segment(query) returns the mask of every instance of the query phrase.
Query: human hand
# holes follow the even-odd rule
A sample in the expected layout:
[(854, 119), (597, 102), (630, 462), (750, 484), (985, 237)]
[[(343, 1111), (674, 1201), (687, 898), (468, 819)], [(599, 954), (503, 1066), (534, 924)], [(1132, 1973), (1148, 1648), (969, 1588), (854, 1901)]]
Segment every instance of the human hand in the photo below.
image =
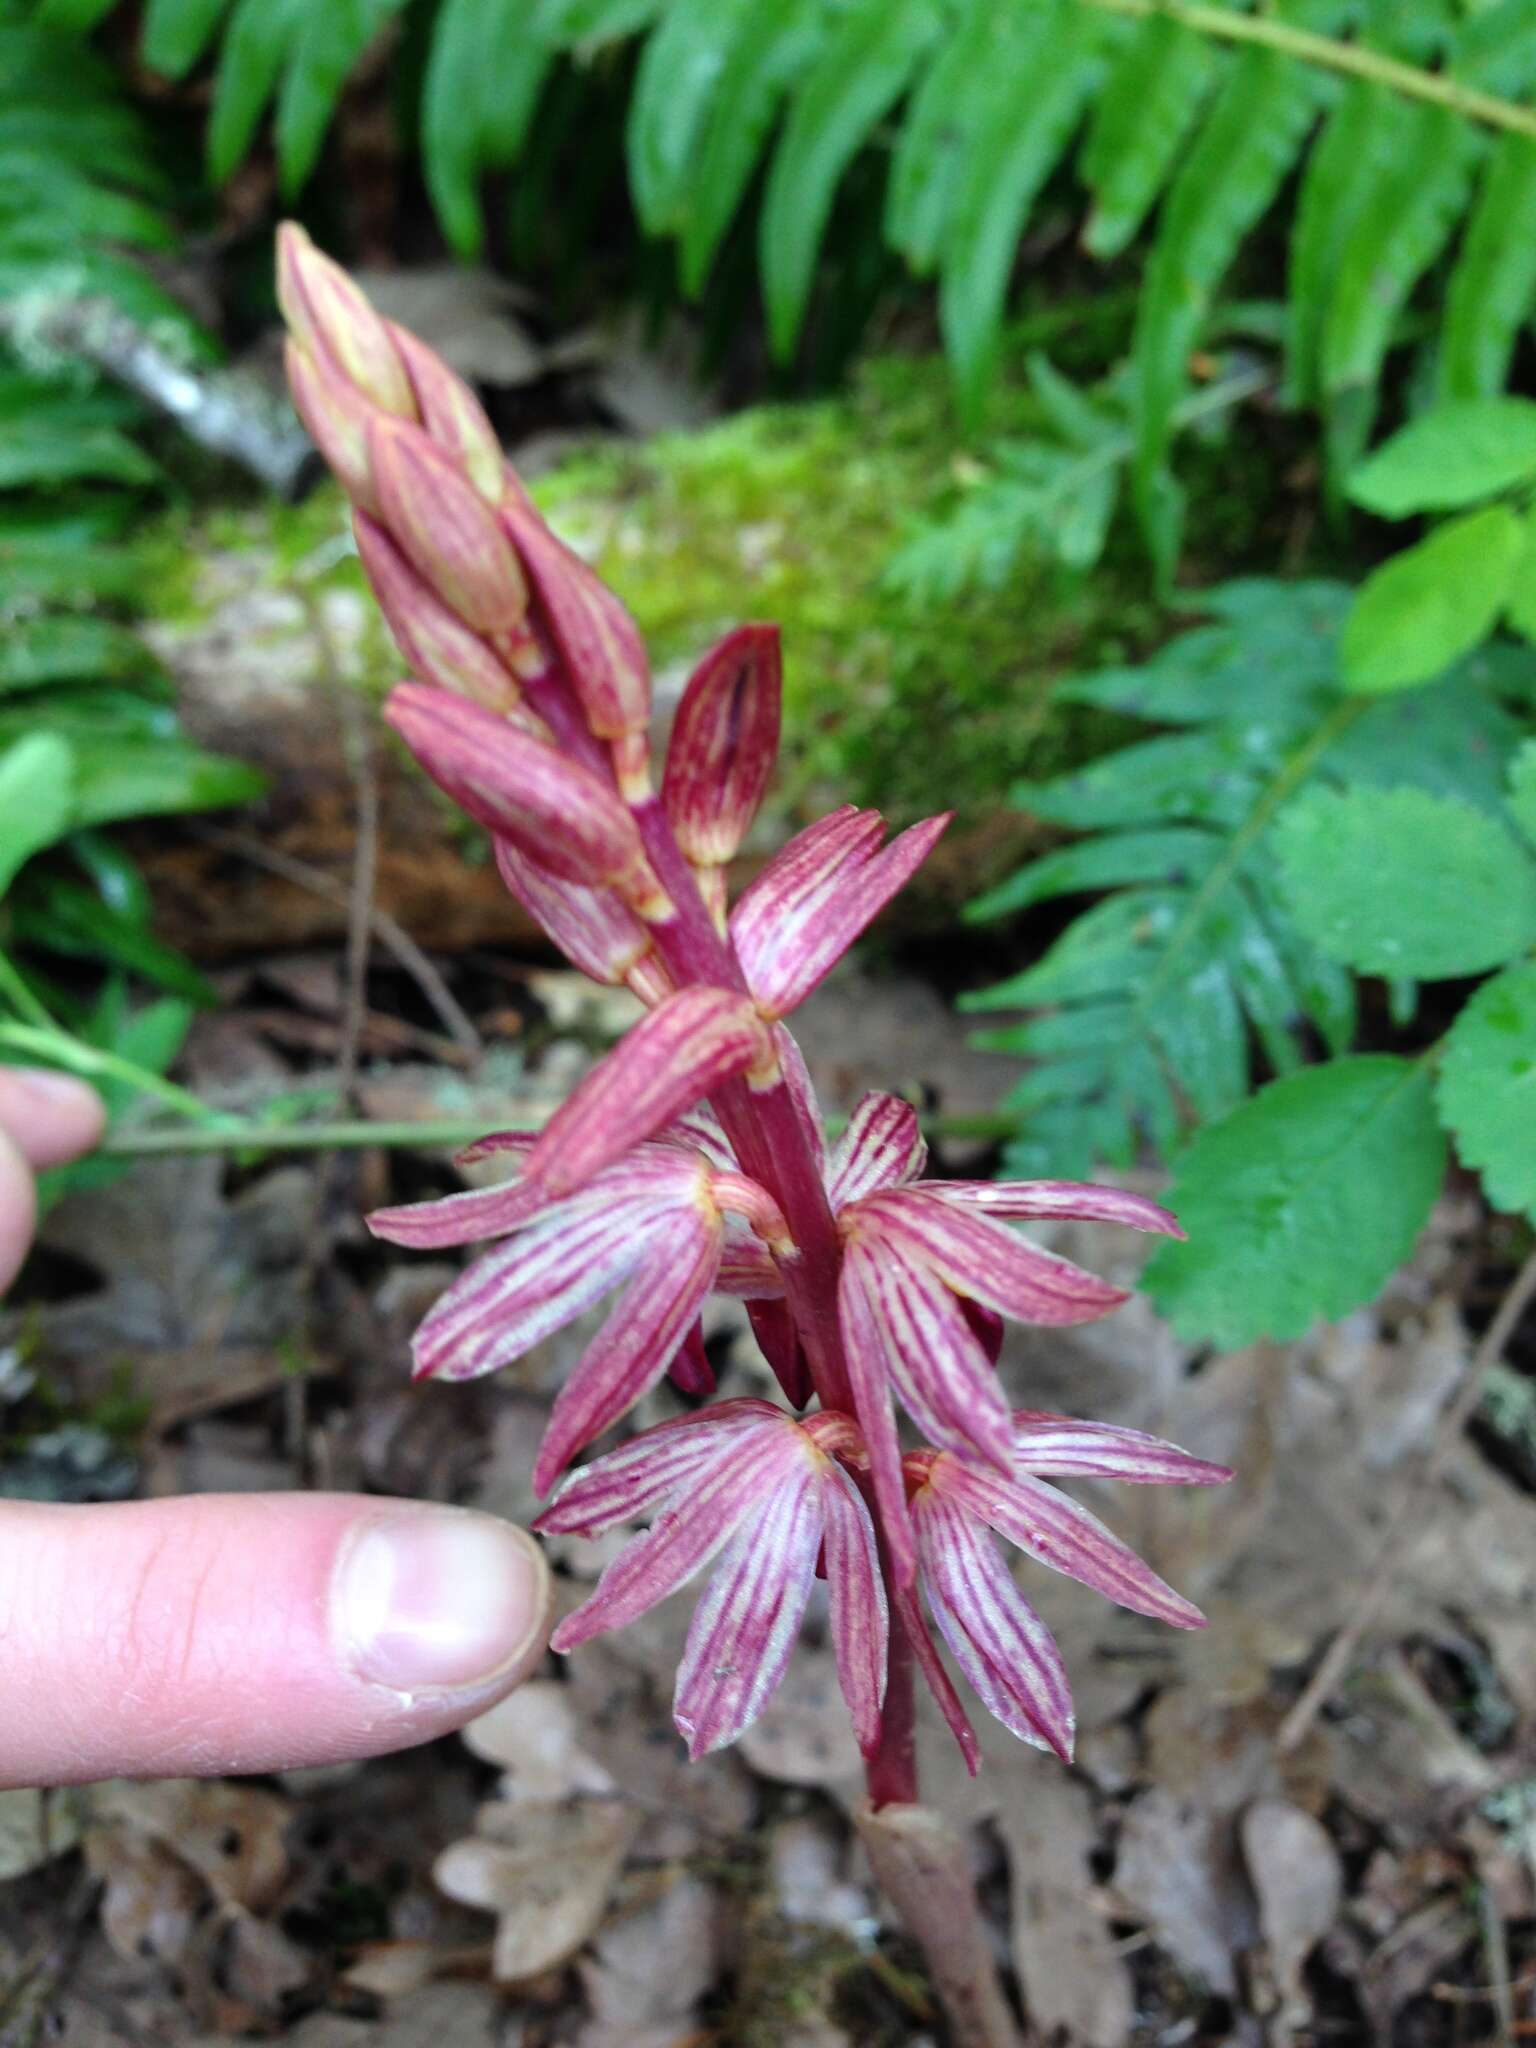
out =
[[(466, 1510), (377, 1498), (300, 1494), (211, 1496), (81, 1507), (0, 1502), (0, 1787), (80, 1782), (103, 1777), (241, 1773), (375, 1755), (437, 1737), (485, 1711), (532, 1671), (541, 1657), (551, 1609), (550, 1579), (536, 1544), (513, 1525)], [(61, 1075), (0, 1069), (0, 1293), (14, 1280), (29, 1246), (36, 1215), (33, 1169), (77, 1157), (100, 1138), (101, 1106), (90, 1089)]]

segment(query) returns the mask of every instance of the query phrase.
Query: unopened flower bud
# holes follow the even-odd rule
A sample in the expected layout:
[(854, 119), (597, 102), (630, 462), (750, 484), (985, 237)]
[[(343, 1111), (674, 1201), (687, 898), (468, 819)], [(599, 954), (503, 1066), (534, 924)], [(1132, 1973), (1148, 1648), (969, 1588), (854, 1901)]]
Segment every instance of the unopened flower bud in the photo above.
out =
[(402, 419), (415, 418), (416, 406), (407, 372), (382, 319), (343, 269), (316, 249), (305, 230), (289, 221), (278, 230), (277, 284), (280, 307), (291, 331), (316, 359), (327, 357), (370, 404)]
[(510, 841), (496, 841), (497, 868), (511, 892), (576, 967), (600, 984), (623, 985), (652, 949), (652, 937), (637, 917), (609, 890), (598, 890), (562, 879)]
[(305, 345), (291, 336), (284, 347), (288, 385), (297, 411), (315, 445), (352, 503), (377, 514), (378, 500), (369, 463), (367, 437), (373, 410), (325, 357), (313, 355)]
[(457, 462), (481, 496), (494, 506), (503, 496), (507, 466), (499, 440), (475, 393), (437, 354), (407, 330), (386, 321), (387, 330), (407, 368), (422, 422), (429, 436)]
[(521, 491), (504, 501), (500, 516), (533, 587), (537, 602), (591, 731), (600, 739), (615, 740), (647, 728), (652, 707), (649, 669), (639, 629), (618, 597), (603, 583), (594, 570), (556, 536)]
[(452, 612), (396, 546), (386, 529), (362, 510), (355, 511), (353, 524), (360, 560), (395, 641), (418, 678), (479, 702), (494, 711), (509, 711), (519, 700), (519, 691), (512, 676), (489, 645)]
[(626, 897), (645, 893), (648, 871), (635, 822), (614, 791), (587, 769), (549, 745), (468, 700), (428, 686), (404, 683), (392, 690), (384, 714), (429, 775), (465, 811), (494, 834), (513, 843), (559, 877), (597, 888), (616, 885)]
[(396, 542), (442, 599), (469, 626), (485, 634), (507, 633), (520, 628), (527, 613), (528, 592), (515, 550), (496, 517), (453, 460), (419, 426), (393, 419), (375, 418), (369, 433), (369, 455), (384, 520)]
[(663, 783), (663, 803), (680, 847), (691, 863), (717, 869), (735, 855), (757, 810), (773, 768), (779, 741), (780, 679), (779, 635), (772, 626), (744, 626), (727, 635), (703, 658), (685, 690), (672, 728)]

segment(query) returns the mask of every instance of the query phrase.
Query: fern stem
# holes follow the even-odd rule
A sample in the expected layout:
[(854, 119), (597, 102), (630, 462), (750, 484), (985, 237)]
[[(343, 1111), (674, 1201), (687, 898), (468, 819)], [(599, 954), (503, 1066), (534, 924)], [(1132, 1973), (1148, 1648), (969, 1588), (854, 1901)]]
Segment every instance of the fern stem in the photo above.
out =
[(1081, 5), (1142, 20), (1161, 15), (1194, 31), (1222, 40), (1262, 46), (1311, 65), (1385, 86), (1403, 96), (1425, 102), (1496, 129), (1536, 140), (1536, 111), (1470, 87), (1442, 73), (1430, 72), (1358, 43), (1349, 43), (1265, 16), (1242, 14), (1196, 0), (1079, 0)]
[(1344, 697), (1282, 764), (1185, 907), (1169, 945), (1137, 995), (1136, 1011), (1144, 1015), (1155, 997), (1167, 986), (1172, 968), (1199, 928), (1206, 908), (1232, 882), (1248, 850), (1263, 833), (1282, 804), (1306, 781), (1324, 753), (1366, 710), (1371, 700), (1365, 697)]

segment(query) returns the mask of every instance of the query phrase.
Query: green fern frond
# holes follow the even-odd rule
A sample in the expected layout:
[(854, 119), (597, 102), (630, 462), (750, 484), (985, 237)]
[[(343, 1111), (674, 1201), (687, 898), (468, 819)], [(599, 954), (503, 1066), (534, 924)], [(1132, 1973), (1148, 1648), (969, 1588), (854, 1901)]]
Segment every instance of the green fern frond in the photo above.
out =
[(1031, 967), (966, 1001), (969, 1010), (1029, 1009), (1027, 1019), (978, 1034), (978, 1045), (1030, 1060), (1029, 1072), (1003, 1105), (1021, 1120), (1011, 1159), (1022, 1172), (1084, 1170), (1096, 1161), (1123, 1165), (1147, 1142), (1166, 1157), (1190, 1129), (1232, 1109), (1251, 1089), (1256, 1053), (1278, 1074), (1294, 1070), (1314, 1037), (1336, 1055), (1354, 1035), (1355, 982), (1298, 929), (1281, 890), (1270, 828), (1286, 801), (1311, 782), (1422, 788), (1500, 815), (1504, 772), (1523, 728), (1505, 707), (1503, 665), (1477, 660), (1411, 697), (1371, 703), (1343, 696), (1337, 682), (1337, 638), (1351, 595), (1341, 584), (1241, 581), (1205, 594), (1214, 622), (1181, 635), (1144, 667), (1111, 670), (1066, 685), (1061, 696), (1170, 728), (1070, 775), (1015, 791), (1018, 806), (1084, 837), (1043, 857), (968, 907), (971, 922), (989, 921), (1056, 898), (1108, 890)]
[[(11, 831), (1, 890), (5, 946), (30, 956), (63, 953), (148, 979), (198, 1002), (212, 996), (199, 976), (152, 938), (130, 861), (96, 829), (125, 818), (243, 800), (262, 786), (253, 770), (195, 748), (179, 732), (165, 674), (129, 623), (144, 570), (127, 533), (162, 472), (134, 436), (144, 420), (137, 402), (98, 383), (85, 365), (61, 356), (52, 316), (83, 301), (105, 299), (137, 321), (181, 333), (190, 352), (210, 346), (191, 321), (133, 259), (131, 251), (171, 246), (174, 234), (161, 206), (170, 189), (148, 130), (125, 100), (115, 75), (61, 30), (87, 27), (103, 8), (55, 4), (24, 23), (0, 0), (0, 69), (8, 88), (0, 116), (0, 688), (0, 780), (7, 781), (6, 819), (27, 821), (21, 843)], [(156, 9), (163, 33), (172, 9)], [(52, 802), (40, 777), (52, 775)]]
[[(1300, 171), (1291, 235), (1287, 378), (1293, 400), (1323, 409), (1336, 468), (1348, 467), (1369, 437), (1385, 363), (1417, 284), (1450, 257), (1438, 376), (1448, 396), (1498, 390), (1536, 293), (1536, 108), (1536, 0), (1464, 8), (1447, 0), (1186, 0), (443, 0), (431, 23), (419, 132), (427, 185), (452, 246), (470, 256), (483, 244), (480, 180), (517, 162), (556, 66), (586, 67), (624, 40), (638, 48), (626, 141), (636, 210), (645, 232), (675, 241), (684, 290), (701, 292), (733, 221), (760, 187), (759, 258), (772, 341), (781, 359), (798, 347), (837, 196), (858, 157), (888, 159), (884, 238), (916, 275), (937, 277), (943, 330), (966, 411), (975, 420), (997, 364), (1017, 254), (1049, 183), (1072, 173), (1086, 200), (1085, 247), (1106, 261), (1151, 236), (1134, 353), (1134, 494), (1152, 551), (1165, 573), (1178, 549), (1182, 505), (1168, 459), (1189, 391), (1189, 353), (1239, 251)], [(145, 61), (177, 77), (217, 48), (209, 158), (216, 177), (232, 174), (273, 106), (280, 177), (291, 193), (312, 174), (348, 71), (392, 28), (404, 0), (149, 0), (142, 33)], [(50, 0), (54, 16), (88, 26), (104, 10), (93, 0)], [(89, 159), (104, 164), (114, 138), (101, 134)]]

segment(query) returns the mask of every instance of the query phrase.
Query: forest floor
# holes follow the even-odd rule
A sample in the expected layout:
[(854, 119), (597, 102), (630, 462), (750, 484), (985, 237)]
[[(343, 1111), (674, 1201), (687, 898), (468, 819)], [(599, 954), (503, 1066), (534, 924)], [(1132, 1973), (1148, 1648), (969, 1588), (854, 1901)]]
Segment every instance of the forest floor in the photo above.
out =
[[(1026, 1588), (1060, 1638), (1079, 1701), (1080, 1748), (1070, 1772), (986, 1724), (984, 1771), (970, 1782), (939, 1726), (921, 1731), (927, 1794), (966, 1826), (998, 1954), (1038, 2041), (1513, 2043), (1536, 2031), (1536, 1408), (1520, 1355), (1485, 1376), (1475, 1424), (1424, 1474), (1437, 1419), (1463, 1388), (1509, 1260), (1453, 1188), (1416, 1254), (1374, 1307), (1297, 1345), (1193, 1356), (1138, 1298), (1102, 1326), (1014, 1337), (1001, 1366), (1014, 1400), (1149, 1427), (1238, 1470), (1218, 1493), (1104, 1492), (1091, 1503), (1209, 1612), (1205, 1634), (1162, 1632), (1031, 1566)], [(0, 1794), (0, 2042), (87, 2048), (277, 2035), (295, 2047), (656, 2048), (913, 2043), (947, 2038), (918, 1959), (873, 1888), (847, 1819), (860, 1777), (816, 1610), (780, 1696), (735, 1752), (686, 1765), (667, 1706), (691, 1595), (547, 1670), (468, 1734), (385, 1762), (261, 1780)], [(156, 1158), (58, 1205), (0, 1335), (0, 1490), (58, 1499), (322, 1485), (461, 1502), (526, 1520), (532, 1455), (554, 1389), (588, 1329), (573, 1327), (491, 1384), (410, 1386), (408, 1333), (452, 1269), (368, 1240), (363, 1210), (454, 1184), (447, 1154), (427, 1149), (266, 1162)], [(488, 1128), (546, 1111), (624, 1021), (621, 1001), (504, 948), (437, 963), (486, 1050), (449, 1057), (419, 988), (376, 954), (360, 1024), (356, 1105), (369, 1116), (482, 1118)], [(200, 1092), (243, 1108), (335, 1086), (349, 1008), (340, 951), (317, 948), (222, 971), (223, 1006), (195, 1026), (183, 1071)], [(942, 1121), (986, 1109), (1008, 1073), (969, 1049), (942, 999), (919, 977), (851, 972), (832, 981), (797, 1020), (830, 1113), (878, 1081), (914, 1091)], [(1380, 1598), (1339, 1686), (1304, 1727), (1285, 1727), (1308, 1674), (1372, 1585)], [(720, 1312), (709, 1345), (726, 1392), (760, 1391), (766, 1373), (738, 1315)], [(1138, 1247), (1107, 1227), (1065, 1226), (1049, 1241), (1130, 1282)], [(575, 1603), (611, 1548), (567, 1539), (552, 1544), (564, 1604)], [(944, 1169), (977, 1170), (976, 1147), (939, 1146)], [(667, 1390), (643, 1406), (636, 1425), (676, 1407)]]

